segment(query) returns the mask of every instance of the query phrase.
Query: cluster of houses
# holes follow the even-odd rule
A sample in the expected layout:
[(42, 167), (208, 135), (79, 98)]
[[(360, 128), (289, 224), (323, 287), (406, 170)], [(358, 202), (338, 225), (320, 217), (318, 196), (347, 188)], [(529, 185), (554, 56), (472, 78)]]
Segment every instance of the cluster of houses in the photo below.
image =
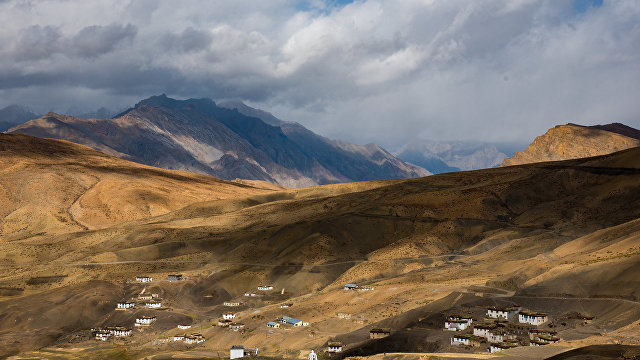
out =
[(173, 341), (176, 342), (183, 342), (190, 345), (193, 344), (198, 344), (202, 343), (206, 341), (204, 337), (200, 334), (198, 333), (193, 333), (189, 335), (183, 334), (185, 335), (174, 335), (173, 337)]
[(137, 299), (130, 299), (132, 300), (118, 302), (116, 306), (116, 310), (128, 310), (136, 308), (158, 309), (162, 307), (162, 302), (158, 294), (145, 293), (146, 289), (144, 289), (137, 297)]
[(515, 347), (526, 342), (519, 340), (518, 335), (528, 335), (529, 346), (541, 346), (556, 342), (560, 340), (555, 332), (536, 328), (550, 320), (546, 313), (522, 311), (518, 304), (506, 307), (487, 307), (485, 323), (475, 325), (471, 316), (451, 315), (445, 320), (444, 329), (448, 331), (462, 332), (472, 328), (472, 333), (457, 334), (452, 336), (451, 345), (475, 347), (480, 347), (484, 343), (489, 343), (488, 351), (492, 353)]
[(131, 335), (132, 331), (131, 329), (124, 327), (116, 326), (111, 327), (106, 327), (95, 329), (91, 329), (93, 337), (97, 340), (104, 341), (108, 340), (112, 337), (125, 337)]

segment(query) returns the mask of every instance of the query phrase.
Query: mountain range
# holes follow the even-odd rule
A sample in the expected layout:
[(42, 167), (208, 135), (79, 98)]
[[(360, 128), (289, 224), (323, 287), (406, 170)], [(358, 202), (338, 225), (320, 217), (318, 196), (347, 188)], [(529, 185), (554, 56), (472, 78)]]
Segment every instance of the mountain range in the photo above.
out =
[(449, 142), (435, 141), (417, 138), (407, 143), (393, 154), (399, 158), (410, 163), (420, 166), (435, 174), (447, 172), (472, 170), (496, 167), (509, 155), (504, 152), (510, 153), (513, 144), (506, 145), (504, 150), (499, 150), (495, 144), (453, 141)]
[(10, 128), (28, 121), (40, 117), (28, 109), (21, 106), (15, 105), (10, 105), (0, 110), (0, 132), (4, 132)]
[(357, 145), (325, 138), (314, 133), (297, 123), (284, 122), (263, 111), (251, 108), (239, 102), (228, 102), (219, 106), (210, 99), (175, 100), (162, 95), (148, 98), (113, 118), (89, 119), (51, 113), (12, 128), (7, 132), (72, 141), (127, 160), (168, 169), (185, 170), (214, 176), (221, 179), (240, 179), (262, 180), (289, 187), (296, 187), (344, 182), (415, 177), (430, 175), (428, 171), (400, 160), (376, 144)]

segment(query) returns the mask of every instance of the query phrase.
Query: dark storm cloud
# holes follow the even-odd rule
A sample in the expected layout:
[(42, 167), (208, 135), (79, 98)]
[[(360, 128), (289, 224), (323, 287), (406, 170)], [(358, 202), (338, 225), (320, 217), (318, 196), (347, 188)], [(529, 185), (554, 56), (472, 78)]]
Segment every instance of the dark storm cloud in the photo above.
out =
[(82, 104), (87, 108), (125, 107), (148, 95), (163, 93), (179, 97), (240, 98), (272, 111), (286, 120), (299, 121), (324, 134), (359, 142), (375, 141), (387, 145), (399, 144), (416, 135), (434, 138), (504, 140), (533, 137), (555, 124), (570, 122), (588, 123), (622, 121), (639, 127), (635, 95), (640, 81), (640, 3), (632, 0), (621, 0), (575, 10), (572, 1), (538, 0), (447, 1), (365, 0), (347, 4), (316, 0), (301, 3), (293, 0), (253, 1), (155, 1), (118, 2), (113, 0), (20, 2), (0, 1), (0, 107), (15, 102), (30, 106), (64, 109)]
[(114, 23), (107, 26), (97, 26), (99, 25), (88, 26), (80, 30), (69, 42), (69, 46), (72, 52), (76, 55), (85, 58), (94, 58), (113, 51), (115, 47), (124, 42), (130, 43), (137, 33), (137, 28), (131, 24), (124, 25)]

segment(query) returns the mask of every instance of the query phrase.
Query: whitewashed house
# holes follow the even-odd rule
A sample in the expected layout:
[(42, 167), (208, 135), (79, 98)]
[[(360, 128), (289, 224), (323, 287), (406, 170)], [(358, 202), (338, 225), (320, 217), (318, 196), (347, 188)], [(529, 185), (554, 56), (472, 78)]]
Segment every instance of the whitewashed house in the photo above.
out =
[(462, 331), (467, 329), (469, 325), (470, 324), (465, 321), (455, 320), (449, 320), (445, 321), (445, 330), (452, 331)]
[(184, 325), (180, 324), (176, 326), (180, 329), (190, 329), (191, 327), (191, 325)]
[(175, 342), (180, 341), (184, 341), (185, 337), (185, 335), (174, 335), (173, 337), (173, 341)]
[(234, 323), (230, 325), (229, 324), (229, 328), (234, 331), (238, 331), (245, 327), (245, 325), (241, 323)]
[(133, 302), (118, 302), (117, 305), (116, 309), (119, 310), (126, 310), (135, 307), (135, 303)]
[(489, 353), (493, 353), (505, 350), (510, 348), (517, 347), (517, 344), (513, 343), (491, 343), (489, 350), (488, 348)]
[(144, 303), (147, 308), (152, 308), (154, 309), (159, 308), (163, 307), (162, 306), (161, 302), (157, 301), (148, 301)]
[(543, 313), (539, 313), (523, 311), (518, 314), (519, 322), (521, 323), (525, 323), (530, 324), (535, 326), (540, 325), (548, 321), (548, 315)]
[(231, 312), (225, 312), (227, 313), (223, 313), (222, 318), (226, 320), (230, 320), (236, 318), (236, 314)]
[(107, 327), (106, 330), (110, 332), (114, 337), (125, 337), (131, 335), (132, 331), (133, 330), (123, 327), (118, 327), (120, 326), (116, 327)]
[(343, 347), (341, 342), (330, 342), (328, 343), (327, 352), (332, 353), (337, 353), (342, 352)]
[(137, 317), (135, 321), (135, 326), (148, 326), (155, 322), (158, 319), (154, 316), (140, 316), (142, 317)]
[(257, 296), (257, 294), (252, 292), (245, 292), (244, 295), (246, 297), (253, 297)]
[(184, 342), (187, 344), (198, 344), (202, 343), (206, 341), (202, 335), (201, 334), (193, 333), (193, 334), (185, 336), (184, 338)]
[(487, 314), (486, 314), (489, 318), (502, 319), (510, 320), (516, 315), (520, 312), (520, 306), (514, 305), (510, 307), (491, 307), (487, 309)]
[(488, 341), (492, 343), (501, 343), (515, 339), (516, 337), (515, 335), (506, 333), (501, 331), (497, 331), (495, 330), (489, 332), (487, 338)]
[(105, 330), (98, 330), (94, 332), (94, 336), (96, 340), (105, 341), (106, 341), (111, 337), (111, 333), (109, 331)]
[(247, 356), (257, 356), (258, 354), (258, 348), (249, 348), (245, 349), (244, 346), (240, 345), (233, 345), (230, 350), (230, 360)]
[(495, 325), (475, 325), (473, 329), (473, 335), (485, 338), (487, 338), (490, 332), (494, 329), (495, 329)]
[(458, 346), (462, 345), (463, 346), (480, 346), (481, 342), (483, 338), (476, 336), (468, 334), (463, 334), (465, 335), (454, 335), (451, 339), (451, 345)]
[(146, 276), (137, 276), (136, 279), (137, 282), (146, 283), (152, 282), (153, 281), (152, 277)]
[(258, 290), (263, 291), (268, 291), (273, 289), (273, 286), (269, 285), (260, 285), (259, 287), (258, 285)]
[(349, 284), (345, 284), (344, 287), (345, 290), (354, 290), (358, 289), (358, 285), (357, 284), (347, 283)]
[(224, 306), (231, 307), (236, 307), (240, 306), (240, 302), (228, 301), (227, 301), (223, 303)]
[(179, 281), (183, 280), (183, 278), (182, 274), (170, 274), (169, 276), (168, 274), (167, 280), (171, 282)]

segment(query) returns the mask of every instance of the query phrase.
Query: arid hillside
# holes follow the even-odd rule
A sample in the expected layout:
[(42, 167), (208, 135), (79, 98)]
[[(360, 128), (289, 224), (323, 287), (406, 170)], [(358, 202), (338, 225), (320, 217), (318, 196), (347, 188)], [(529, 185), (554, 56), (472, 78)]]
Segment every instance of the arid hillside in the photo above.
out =
[(640, 131), (622, 124), (615, 123), (606, 125), (584, 126), (574, 124), (560, 125), (550, 129), (544, 134), (536, 138), (524, 151), (516, 153), (513, 157), (505, 159), (501, 166), (507, 166), (538, 162), (564, 160), (589, 157), (607, 154), (634, 147), (640, 146)]
[(37, 234), (63, 233), (108, 227), (126, 221), (160, 215), (200, 201), (235, 198), (267, 193), (271, 190), (245, 184), (222, 181), (206, 176), (191, 173), (165, 170), (137, 164), (106, 155), (87, 147), (63, 141), (41, 139), (23, 135), (0, 134), (0, 219), (0, 234), (3, 239), (28, 237)]
[[(208, 340), (197, 348), (202, 355), (228, 351), (229, 343), (260, 347), (263, 354), (296, 357), (303, 348), (321, 350), (329, 339), (341, 340), (350, 354), (370, 354), (386, 351), (451, 351), (441, 329), (444, 314), (463, 306), (471, 309), (489, 304), (514, 302), (558, 316), (573, 311), (587, 312), (598, 319), (588, 328), (562, 330), (563, 339), (589, 344), (605, 341), (630, 341), (640, 315), (638, 221), (640, 214), (640, 147), (599, 157), (445, 174), (416, 179), (354, 183), (274, 191), (213, 180), (209, 178), (130, 165), (140, 173), (122, 169), (128, 163), (64, 142), (53, 142), (81, 151), (85, 154), (22, 150), (5, 146), (2, 155), (20, 152), (27, 167), (65, 170), (54, 179), (81, 178), (88, 169), (100, 168), (102, 176), (127, 177), (128, 182), (143, 181), (144, 187), (177, 185), (161, 193), (188, 192), (192, 183), (228, 191), (224, 198), (219, 194), (137, 217), (113, 220), (113, 226), (82, 228), (88, 220), (65, 228), (58, 223), (43, 233), (33, 231), (27, 236), (3, 235), (0, 259), (0, 354), (24, 352), (63, 342), (54, 351), (71, 354), (81, 350), (94, 355), (112, 347), (135, 354), (179, 353), (190, 349), (160, 341), (180, 332), (174, 326), (187, 320)], [(136, 316), (151, 313), (158, 317), (157, 325), (137, 329), (125, 343), (109, 342), (107, 349), (93, 340), (72, 341), (92, 327), (107, 325), (132, 326)], [(136, 297), (143, 291), (160, 295), (163, 310), (136, 309), (124, 312), (114, 310), (116, 302)], [(235, 321), (244, 324), (242, 332), (216, 325), (223, 312), (230, 310), (221, 303), (231, 300), (240, 302)], [(266, 323), (284, 314), (310, 322), (308, 327), (268, 329)], [(383, 340), (368, 340), (371, 327), (389, 327), (395, 332), (393, 346)], [(30, 188), (27, 171), (15, 175), (13, 194)], [(114, 214), (126, 200), (154, 198), (135, 191), (110, 205)], [(365, 292), (342, 290), (349, 281), (374, 288)], [(155, 280), (149, 285), (133, 283), (135, 275), (151, 275)], [(183, 273), (185, 281), (167, 282), (167, 274)], [(264, 292), (256, 290), (258, 285), (270, 284), (275, 290)], [(335, 317), (337, 312), (353, 314), (347, 319)], [(290, 308), (280, 308), (282, 302), (295, 304)], [(259, 292), (255, 297), (243, 296), (248, 292)], [(36, 208), (24, 212), (35, 216)]]

